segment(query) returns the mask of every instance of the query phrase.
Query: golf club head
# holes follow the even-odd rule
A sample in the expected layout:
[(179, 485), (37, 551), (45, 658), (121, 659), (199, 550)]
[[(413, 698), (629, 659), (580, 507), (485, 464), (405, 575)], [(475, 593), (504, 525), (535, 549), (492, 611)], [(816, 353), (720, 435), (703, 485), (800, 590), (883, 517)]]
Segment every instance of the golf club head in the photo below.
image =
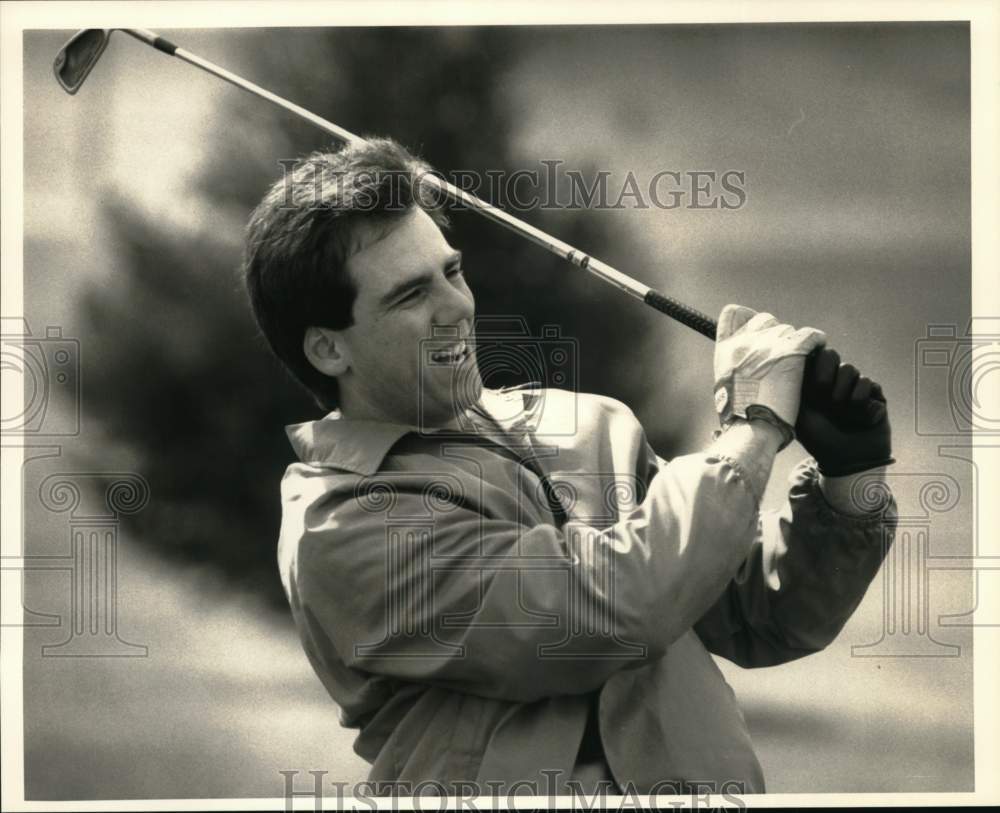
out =
[(75, 34), (63, 47), (56, 56), (53, 67), (55, 76), (61, 87), (69, 94), (75, 94), (80, 88), (106, 48), (113, 29), (83, 29)]

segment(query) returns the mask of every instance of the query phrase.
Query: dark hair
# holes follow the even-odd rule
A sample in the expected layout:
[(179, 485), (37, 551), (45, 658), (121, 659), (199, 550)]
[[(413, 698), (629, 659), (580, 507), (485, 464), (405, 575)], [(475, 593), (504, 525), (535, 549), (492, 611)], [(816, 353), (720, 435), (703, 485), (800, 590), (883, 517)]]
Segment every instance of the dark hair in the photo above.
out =
[(345, 268), (346, 261), (357, 249), (359, 226), (380, 225), (401, 217), (418, 205), (427, 211), (439, 226), (447, 225), (441, 193), (429, 184), (419, 182), (432, 169), (392, 139), (373, 139), (335, 151), (317, 152), (293, 163), (294, 168), (272, 186), (251, 216), (247, 227), (243, 271), (254, 316), (270, 347), (299, 383), (312, 393), (321, 408), (328, 410), (338, 406), (337, 379), (319, 372), (304, 355), (303, 338), (309, 325), (341, 330), (353, 324), (352, 310), (356, 294)]

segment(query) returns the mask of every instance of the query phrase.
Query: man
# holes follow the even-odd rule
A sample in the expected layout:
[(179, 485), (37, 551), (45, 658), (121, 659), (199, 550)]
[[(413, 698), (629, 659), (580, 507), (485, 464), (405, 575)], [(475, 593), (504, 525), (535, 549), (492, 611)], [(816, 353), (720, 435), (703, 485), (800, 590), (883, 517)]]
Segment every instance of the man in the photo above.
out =
[[(530, 387), (499, 392), (483, 388), (473, 340), (474, 302), (457, 253), (440, 230), (442, 219), (415, 181), (427, 168), (393, 142), (383, 141), (311, 157), (271, 190), (249, 221), (245, 270), (253, 310), (273, 350), (329, 415), (287, 429), (297, 456), (282, 482), (281, 575), (306, 653), (349, 727), (360, 728), (354, 750), (372, 764), (371, 778), (409, 787), (431, 780), (452, 794), (469, 781), (492, 790), (546, 793), (613, 785), (642, 793), (665, 793), (708, 781), (717, 792), (763, 792), (763, 778), (741, 713), (710, 652), (747, 667), (776, 665), (819, 650), (833, 640), (862, 598), (883, 557), (883, 529), (892, 516), (886, 500), (859, 507), (851, 497), (859, 476), (874, 481), (891, 458), (889, 427), (882, 390), (826, 347), (820, 330), (796, 329), (744, 307), (728, 306), (721, 316), (715, 354), (716, 398), (723, 428), (704, 451), (667, 462), (655, 455), (631, 410), (610, 398)], [(793, 472), (787, 506), (778, 514), (758, 512), (775, 455), (794, 435), (813, 456)], [(809, 354), (806, 404), (800, 399)]]

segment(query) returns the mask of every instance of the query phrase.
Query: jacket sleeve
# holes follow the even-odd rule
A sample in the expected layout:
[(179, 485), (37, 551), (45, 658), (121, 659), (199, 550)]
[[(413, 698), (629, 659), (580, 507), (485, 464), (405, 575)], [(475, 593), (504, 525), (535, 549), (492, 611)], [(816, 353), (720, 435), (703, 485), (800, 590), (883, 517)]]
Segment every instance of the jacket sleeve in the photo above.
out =
[(748, 556), (731, 583), (695, 626), (696, 632), (710, 651), (746, 668), (778, 665), (821, 650), (833, 641), (858, 606), (883, 561), (896, 519), (895, 505), (890, 497), (881, 511), (859, 517), (839, 513), (829, 506), (820, 489), (814, 460), (805, 460), (792, 471), (787, 504), (778, 512), (762, 512), (756, 536)]
[(640, 666), (658, 657), (706, 612), (746, 558), (757, 535), (759, 506), (736, 462), (701, 453), (677, 458), (661, 469), (636, 509), (603, 531), (572, 520), (559, 529), (549, 524), (522, 524), (480, 512), (466, 502), (435, 493), (425, 479), (397, 480), (373, 502), (358, 496), (356, 484), (331, 490), (328, 482), (304, 511), (290, 593), (297, 620), (310, 638), (329, 640), (346, 667), (406, 681), (414, 681), (484, 696), (524, 702), (556, 695), (583, 693), (600, 687), (616, 670)]

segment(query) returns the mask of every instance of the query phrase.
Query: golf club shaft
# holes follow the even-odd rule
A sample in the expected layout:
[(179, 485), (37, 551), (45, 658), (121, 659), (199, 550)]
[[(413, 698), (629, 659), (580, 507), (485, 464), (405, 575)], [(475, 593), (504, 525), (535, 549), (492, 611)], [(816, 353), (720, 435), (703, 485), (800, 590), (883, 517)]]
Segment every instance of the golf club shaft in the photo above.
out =
[[(665, 295), (589, 255), (434, 175), (429, 174), (420, 180), (433, 184), (451, 200), (466, 206), (487, 218), (513, 231), (628, 294), (640, 300), (711, 339), (715, 339), (717, 326), (715, 320), (679, 301)], [(175, 57), (278, 106), (307, 121), (342, 141), (359, 144), (366, 143), (363, 138), (193, 53), (177, 46), (153, 32), (143, 29), (120, 29), (135, 38), (171, 56)]]

